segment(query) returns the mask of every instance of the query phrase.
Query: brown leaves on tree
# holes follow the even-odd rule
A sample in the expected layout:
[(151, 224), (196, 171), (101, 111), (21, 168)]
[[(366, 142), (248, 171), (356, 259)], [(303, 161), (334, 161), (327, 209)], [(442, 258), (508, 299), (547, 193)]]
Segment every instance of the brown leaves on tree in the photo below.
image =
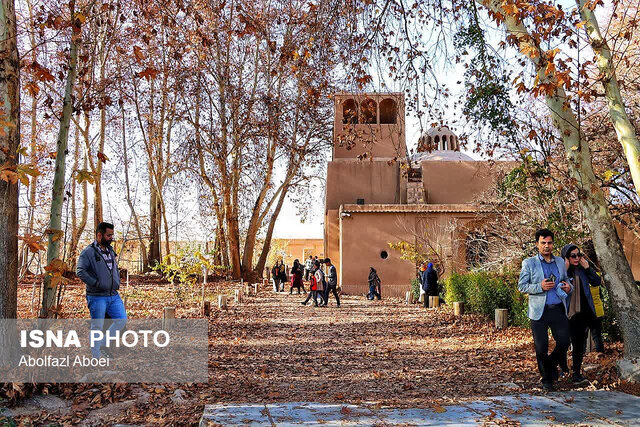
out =
[(110, 159), (102, 152), (98, 152), (97, 155), (98, 159), (103, 163), (105, 163)]
[(155, 79), (159, 73), (160, 72), (156, 69), (152, 67), (146, 67), (142, 72), (136, 73), (137, 77), (142, 78), (149, 80)]
[(30, 252), (35, 253), (45, 250), (45, 247), (42, 242), (42, 236), (38, 236), (33, 234), (26, 234), (23, 236), (19, 236), (19, 239), (22, 240), (29, 249)]
[(134, 56), (139, 65), (143, 63), (141, 62), (145, 59), (145, 55), (142, 50), (139, 46), (135, 45), (133, 48), (133, 49)]

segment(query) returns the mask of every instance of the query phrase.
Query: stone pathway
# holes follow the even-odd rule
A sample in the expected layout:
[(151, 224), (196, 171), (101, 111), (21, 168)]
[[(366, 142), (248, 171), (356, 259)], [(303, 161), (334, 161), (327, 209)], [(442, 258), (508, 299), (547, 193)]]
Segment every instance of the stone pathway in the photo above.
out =
[(573, 391), (553, 393), (541, 396), (523, 394), (497, 397), (465, 402), (458, 405), (421, 409), (400, 409), (386, 408), (374, 409), (366, 405), (335, 404), (304, 402), (266, 404), (230, 404), (206, 405), (200, 426), (222, 425), (267, 425), (276, 426), (299, 425), (392, 425), (419, 426), (454, 425), (458, 426), (501, 425), (541, 426), (554, 425), (627, 426), (640, 425), (640, 397), (618, 392), (600, 391)]

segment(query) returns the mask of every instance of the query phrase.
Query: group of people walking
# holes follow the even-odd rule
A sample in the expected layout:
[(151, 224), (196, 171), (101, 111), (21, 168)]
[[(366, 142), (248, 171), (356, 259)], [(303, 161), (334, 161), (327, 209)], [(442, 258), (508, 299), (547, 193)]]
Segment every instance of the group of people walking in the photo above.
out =
[[(574, 244), (565, 245), (561, 251), (561, 256), (553, 256), (554, 233), (547, 229), (540, 229), (535, 233), (535, 238), (538, 254), (523, 261), (517, 289), (528, 295), (528, 315), (530, 319), (538, 368), (542, 379), (543, 388), (547, 391), (554, 391), (554, 385), (561, 373), (568, 374), (567, 357), (568, 347), (572, 344), (572, 382), (579, 385), (588, 382), (581, 372), (586, 346), (588, 329), (592, 328), (597, 351), (604, 351), (600, 333), (599, 318), (601, 307), (599, 292), (601, 280), (578, 246)], [(556, 343), (554, 350), (548, 355), (548, 328), (551, 331)]]
[[(320, 306), (327, 307), (330, 293), (334, 295), (337, 307), (340, 307), (340, 299), (337, 290), (337, 272), (335, 267), (329, 258), (321, 259), (317, 257), (310, 256), (303, 265), (296, 258), (290, 272), (291, 276), (290, 285), (290, 295), (296, 288), (299, 295), (302, 292), (307, 293), (304, 284), (306, 280), (309, 284), (309, 293), (302, 305), (306, 305), (312, 298), (315, 306)], [(287, 275), (284, 263), (276, 262), (271, 272), (275, 292), (284, 291), (284, 285), (287, 281)], [(327, 273), (323, 271), (322, 264), (326, 265)]]

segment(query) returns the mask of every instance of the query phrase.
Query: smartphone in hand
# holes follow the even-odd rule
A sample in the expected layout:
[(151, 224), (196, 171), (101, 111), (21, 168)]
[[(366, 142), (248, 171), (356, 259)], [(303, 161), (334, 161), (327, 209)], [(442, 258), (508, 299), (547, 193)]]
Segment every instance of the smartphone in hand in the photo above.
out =
[(548, 279), (549, 280), (555, 283), (556, 277), (556, 276), (552, 273)]

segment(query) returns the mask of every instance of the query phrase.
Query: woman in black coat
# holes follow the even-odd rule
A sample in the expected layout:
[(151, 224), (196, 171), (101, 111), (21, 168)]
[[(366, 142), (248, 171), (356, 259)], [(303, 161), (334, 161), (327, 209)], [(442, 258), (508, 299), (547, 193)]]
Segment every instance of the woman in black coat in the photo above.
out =
[(429, 262), (426, 270), (422, 273), (421, 282), (422, 288), (425, 293), (424, 300), (424, 304), (425, 308), (428, 308), (428, 296), (438, 296), (438, 275), (436, 271), (433, 267), (433, 263)]
[(581, 384), (589, 382), (581, 373), (581, 367), (585, 352), (588, 328), (598, 322), (590, 286), (601, 286), (601, 280), (579, 249), (576, 245), (568, 244), (562, 248), (561, 255), (565, 260), (565, 264), (567, 268), (567, 274), (574, 286), (574, 290), (569, 297), (568, 312), (572, 349), (573, 372), (572, 383)]

